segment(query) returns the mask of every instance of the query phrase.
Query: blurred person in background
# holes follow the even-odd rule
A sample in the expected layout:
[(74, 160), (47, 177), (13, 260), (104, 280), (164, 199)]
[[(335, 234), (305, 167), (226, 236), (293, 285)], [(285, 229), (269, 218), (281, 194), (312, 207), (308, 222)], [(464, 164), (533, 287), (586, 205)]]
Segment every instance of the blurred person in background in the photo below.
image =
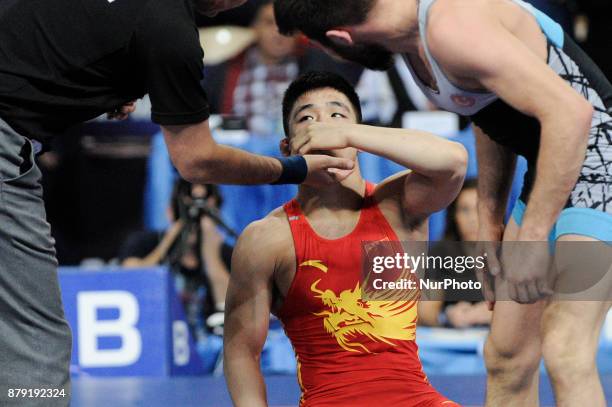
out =
[(237, 56), (228, 61), (205, 68), (205, 85), (213, 113), (237, 115), (246, 118), (247, 127), (253, 134), (267, 136), (277, 133), (281, 117), (280, 108), (284, 92), (289, 84), (298, 75), (297, 36), (288, 37), (280, 35), (275, 21), (272, 0), (268, 0), (260, 3), (251, 26), (255, 35), (255, 43)]
[(149, 231), (135, 233), (126, 240), (118, 256), (123, 267), (152, 267), (166, 264), (177, 278), (177, 290), (180, 294), (190, 328), (196, 338), (201, 336), (203, 326), (211, 330), (218, 327), (222, 321), (215, 314), (222, 313), (224, 309), (225, 297), (229, 280), (229, 269), (233, 248), (226, 243), (216, 224), (223, 201), (217, 186), (209, 184), (190, 184), (181, 179), (175, 184), (171, 204), (167, 211), (172, 223), (164, 233)]
[[(430, 326), (443, 326), (457, 328), (465, 328), (475, 326), (489, 325), (493, 314), (488, 308), (481, 291), (477, 289), (445, 290), (441, 289), (431, 293), (434, 297), (430, 297), (426, 300), (422, 299), (419, 303), (419, 324)], [(448, 208), (446, 230), (444, 240), (436, 244), (429, 253), (430, 256), (451, 256), (455, 258), (462, 256), (476, 256), (474, 245), (459, 243), (463, 242), (476, 242), (478, 238), (477, 183), (476, 179), (467, 179), (458, 196)], [(436, 269), (426, 275), (426, 278), (442, 281), (446, 278), (451, 278), (459, 282), (478, 281), (474, 269), (467, 269), (461, 273), (451, 269)]]
[(245, 118), (248, 130), (255, 136), (273, 136), (279, 139), (282, 134), (282, 114), (280, 110), (284, 93), (289, 84), (301, 73), (312, 68), (323, 69), (347, 75), (352, 82), (356, 81), (362, 71), (357, 65), (333, 59), (321, 51), (309, 46), (299, 39), (297, 35), (291, 36), (284, 36), (279, 33), (274, 14), (273, 0), (258, 1), (251, 27), (255, 35), (254, 43), (238, 55), (222, 63), (205, 67), (203, 85), (208, 95), (212, 113), (239, 116)]

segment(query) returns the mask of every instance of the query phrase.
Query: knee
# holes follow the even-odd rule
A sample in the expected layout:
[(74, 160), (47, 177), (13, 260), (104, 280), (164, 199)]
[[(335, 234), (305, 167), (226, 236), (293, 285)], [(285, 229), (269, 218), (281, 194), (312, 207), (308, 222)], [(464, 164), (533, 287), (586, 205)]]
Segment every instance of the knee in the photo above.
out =
[[(597, 373), (595, 360), (596, 354), (596, 344), (591, 344), (586, 340), (578, 342), (559, 331), (553, 331), (544, 335), (542, 347), (543, 354), (546, 367), (550, 375), (557, 383), (566, 382), (569, 384), (575, 384), (577, 380), (589, 377), (593, 373)], [(571, 334), (575, 339), (576, 333)]]
[(492, 376), (509, 375), (522, 379), (528, 379), (539, 367), (541, 356), (541, 350), (539, 341), (536, 337), (531, 341), (518, 341), (514, 343), (509, 343), (512, 341), (499, 341), (490, 335), (485, 344), (484, 351), (484, 357), (488, 373)]

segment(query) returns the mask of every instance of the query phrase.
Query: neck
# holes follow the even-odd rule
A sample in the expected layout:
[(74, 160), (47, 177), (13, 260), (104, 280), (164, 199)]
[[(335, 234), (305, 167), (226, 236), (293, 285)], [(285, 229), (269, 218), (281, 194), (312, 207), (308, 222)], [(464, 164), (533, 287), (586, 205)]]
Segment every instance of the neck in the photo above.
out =
[(312, 187), (304, 185), (300, 186), (298, 193), (297, 199), (305, 213), (311, 212), (318, 209), (339, 210), (355, 210), (361, 208), (366, 188), (366, 182), (362, 177), (359, 171), (355, 170), (352, 174), (343, 181), (326, 187)]
[(395, 53), (418, 53), (419, 36), (418, 15), (417, 8), (418, 0), (378, 0), (370, 13), (367, 22), (355, 28), (355, 34), (364, 42), (376, 43), (383, 46), (388, 50)]

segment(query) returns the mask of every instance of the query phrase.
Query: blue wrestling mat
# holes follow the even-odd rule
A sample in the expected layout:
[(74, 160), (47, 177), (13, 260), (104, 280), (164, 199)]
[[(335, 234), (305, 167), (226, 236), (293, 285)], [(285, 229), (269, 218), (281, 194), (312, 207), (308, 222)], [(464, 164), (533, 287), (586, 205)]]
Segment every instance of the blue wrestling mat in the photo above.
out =
[[(223, 378), (206, 377), (134, 378), (93, 378), (81, 377), (73, 379), (73, 398), (72, 407), (176, 407), (228, 407), (232, 406)], [(485, 376), (434, 376), (429, 379), (441, 393), (465, 406), (483, 406), (485, 390)], [(299, 388), (294, 376), (274, 376), (266, 378), (270, 407), (296, 406), (299, 398)], [(540, 385), (540, 398), (542, 406), (554, 406), (554, 401), (548, 380), (542, 375)], [(608, 403), (612, 402), (612, 374), (602, 377)]]

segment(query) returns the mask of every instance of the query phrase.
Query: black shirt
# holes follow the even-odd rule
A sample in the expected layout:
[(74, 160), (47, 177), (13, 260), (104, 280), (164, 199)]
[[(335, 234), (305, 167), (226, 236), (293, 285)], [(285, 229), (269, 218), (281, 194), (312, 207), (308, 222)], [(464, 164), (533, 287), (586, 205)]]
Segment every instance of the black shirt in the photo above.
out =
[(0, 8), (0, 117), (23, 135), (43, 142), (73, 125), (90, 119), (149, 93), (152, 104), (152, 120), (160, 125), (174, 125), (198, 123), (208, 118), (209, 110), (206, 95), (200, 84), (203, 66), (203, 52), (200, 46), (191, 0), (1, 0)]

